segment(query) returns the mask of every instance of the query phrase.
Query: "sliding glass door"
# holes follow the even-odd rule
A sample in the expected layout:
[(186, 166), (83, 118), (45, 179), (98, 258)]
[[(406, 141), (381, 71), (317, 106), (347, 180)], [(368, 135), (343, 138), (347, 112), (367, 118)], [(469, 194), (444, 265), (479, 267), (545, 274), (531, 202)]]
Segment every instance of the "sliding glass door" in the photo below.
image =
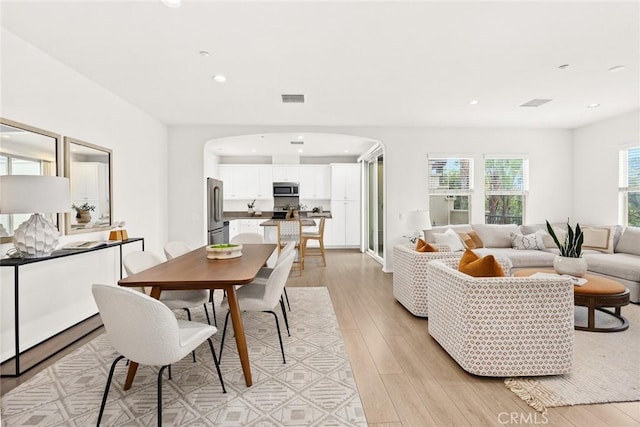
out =
[(381, 262), (384, 258), (384, 158), (381, 147), (372, 152), (364, 160), (366, 170), (366, 174), (367, 202), (366, 200), (367, 213), (366, 217), (367, 223), (367, 240), (366, 244), (368, 253)]

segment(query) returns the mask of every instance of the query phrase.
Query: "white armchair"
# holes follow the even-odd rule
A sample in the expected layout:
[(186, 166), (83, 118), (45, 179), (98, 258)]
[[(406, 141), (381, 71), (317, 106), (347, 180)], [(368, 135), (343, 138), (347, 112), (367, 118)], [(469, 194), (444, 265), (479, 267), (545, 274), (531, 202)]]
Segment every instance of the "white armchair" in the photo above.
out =
[(451, 252), (447, 246), (437, 246), (440, 252), (416, 252), (414, 249), (415, 245), (411, 244), (407, 245), (394, 245), (393, 297), (399, 302), (410, 312), (415, 316), (424, 317), (428, 317), (428, 309), (427, 284), (426, 280), (427, 272), (426, 267), (429, 262), (442, 259), (453, 258), (458, 262), (463, 252)]
[(573, 287), (571, 280), (559, 278), (547, 279), (524, 277), (475, 278), (457, 271), (457, 260), (442, 260), (427, 264), (427, 274), (429, 298), (428, 305), (429, 318), (428, 327), (429, 333), (465, 371), (477, 375), (494, 377), (554, 375), (568, 373), (573, 366), (574, 344), (574, 320)]

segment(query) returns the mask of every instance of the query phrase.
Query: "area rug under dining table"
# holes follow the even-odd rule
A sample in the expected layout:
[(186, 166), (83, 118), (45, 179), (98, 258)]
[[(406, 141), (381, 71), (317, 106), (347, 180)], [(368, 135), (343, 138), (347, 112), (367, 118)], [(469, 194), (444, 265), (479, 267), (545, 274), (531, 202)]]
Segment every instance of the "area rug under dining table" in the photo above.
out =
[[(622, 312), (629, 322), (629, 329), (622, 332), (606, 333), (575, 331), (575, 347), (574, 366), (569, 374), (554, 376), (505, 379), (505, 385), (536, 410), (545, 413), (547, 408), (585, 404), (617, 402), (640, 401), (640, 306), (630, 305), (623, 308)], [(576, 307), (575, 320), (577, 324), (586, 324), (586, 307)], [(618, 321), (608, 316), (596, 311), (597, 324), (607, 326), (605, 322)]]
[[(243, 313), (254, 383), (253, 387), (246, 387), (234, 340), (226, 340), (221, 366), (227, 392), (222, 394), (208, 346), (201, 346), (196, 350), (197, 362), (188, 357), (172, 366), (172, 380), (163, 382), (163, 421), (166, 425), (195, 426), (225, 425), (315, 425), (366, 426), (366, 419), (328, 291), (325, 287), (287, 288), (292, 311), (288, 312), (291, 329), (291, 338), (282, 330), (287, 363), (282, 362), (273, 316), (265, 313)], [(4, 395), (1, 400), (2, 425), (9, 426), (95, 425), (102, 395), (111, 362), (117, 356), (107, 336), (103, 334), (39, 373), (35, 377)], [(121, 363), (114, 378), (103, 420), (103, 425), (156, 425), (157, 368), (141, 365), (132, 388), (127, 391), (122, 390), (126, 367)], [(222, 327), (225, 313), (218, 305), (222, 294), (216, 293), (218, 326)], [(206, 321), (201, 308), (192, 312), (195, 321)], [(214, 337), (214, 346), (219, 350), (220, 330)]]

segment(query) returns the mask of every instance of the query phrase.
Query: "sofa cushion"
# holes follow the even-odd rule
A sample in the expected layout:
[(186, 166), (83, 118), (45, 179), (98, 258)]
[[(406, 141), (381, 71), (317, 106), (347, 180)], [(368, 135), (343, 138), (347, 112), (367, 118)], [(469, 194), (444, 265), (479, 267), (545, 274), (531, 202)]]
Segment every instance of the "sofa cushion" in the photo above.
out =
[(415, 250), (418, 252), (438, 252), (438, 249), (434, 246), (426, 242), (422, 239), (419, 239), (416, 246)]
[(510, 260), (514, 268), (545, 267), (553, 267), (553, 261), (558, 251), (556, 250), (535, 251), (531, 250), (519, 250), (511, 248), (484, 248), (482, 249), (476, 249), (475, 252), (482, 256), (483, 255), (492, 254), (498, 257), (506, 258)]
[(636, 255), (640, 255), (640, 228), (636, 227), (627, 227), (622, 234), (617, 245), (616, 244), (615, 251), (617, 253), (624, 253)]
[(543, 242), (543, 236), (542, 231), (537, 231), (530, 234), (525, 235), (517, 233), (511, 233), (512, 248), (520, 250), (544, 250), (545, 246)]
[(473, 277), (504, 277), (505, 274), (502, 268), (493, 255), (489, 255), (482, 257), (479, 256), (471, 250), (467, 249), (460, 260), (458, 270)]
[(631, 281), (640, 282), (640, 260), (637, 255), (623, 253), (609, 254), (598, 253), (596, 254), (584, 254), (583, 256), (587, 261), (589, 271), (624, 279)]
[(469, 224), (455, 224), (457, 225), (435, 226), (431, 228), (433, 229), (427, 230), (423, 230), (423, 234), (426, 242), (431, 243), (435, 243), (434, 234), (441, 234), (445, 232), (450, 228), (456, 232), (465, 232), (467, 233), (474, 230)]
[(614, 231), (609, 227), (602, 227), (584, 226), (582, 229), (584, 237), (583, 249), (587, 249), (596, 250), (605, 253), (613, 253), (614, 247)]
[(504, 225), (482, 224), (473, 224), (472, 226), (482, 241), (485, 247), (492, 248), (511, 248), (511, 240), (510, 235), (511, 233), (518, 234), (521, 232), (519, 226), (510, 224)]
[(434, 233), (435, 243), (439, 245), (445, 245), (449, 246), (452, 252), (462, 251), (465, 249), (463, 244), (458, 235), (455, 231), (451, 229), (447, 229), (444, 234)]

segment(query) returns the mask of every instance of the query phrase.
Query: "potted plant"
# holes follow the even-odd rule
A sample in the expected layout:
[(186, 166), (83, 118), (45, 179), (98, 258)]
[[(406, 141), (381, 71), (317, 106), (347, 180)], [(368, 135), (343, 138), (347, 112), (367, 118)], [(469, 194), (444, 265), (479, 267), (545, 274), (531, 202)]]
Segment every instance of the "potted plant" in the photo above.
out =
[(565, 274), (577, 277), (583, 277), (587, 270), (587, 262), (582, 256), (582, 247), (584, 240), (584, 235), (577, 222), (574, 232), (567, 219), (567, 232), (562, 244), (550, 223), (546, 221), (547, 230), (560, 252), (556, 257), (553, 264), (555, 271), (559, 274)]
[(95, 210), (95, 205), (90, 205), (86, 202), (79, 206), (73, 204), (72, 207), (76, 212), (76, 219), (78, 223), (83, 224), (87, 223), (91, 221), (91, 216), (90, 212)]

